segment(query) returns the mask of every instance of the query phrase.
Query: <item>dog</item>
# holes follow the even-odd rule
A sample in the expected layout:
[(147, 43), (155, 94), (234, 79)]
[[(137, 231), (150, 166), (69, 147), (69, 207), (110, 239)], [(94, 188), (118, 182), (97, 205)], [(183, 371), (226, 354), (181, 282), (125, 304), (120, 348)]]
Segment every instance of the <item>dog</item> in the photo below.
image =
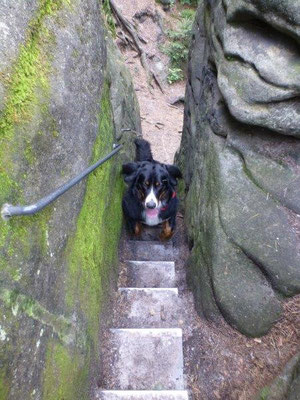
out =
[(129, 232), (138, 237), (142, 231), (142, 224), (150, 226), (154, 226), (162, 224), (162, 231), (160, 235), (160, 240), (169, 240), (173, 235), (176, 222), (176, 215), (179, 202), (176, 193), (175, 188), (177, 184), (177, 180), (182, 178), (182, 174), (178, 167), (174, 165), (164, 164), (154, 160), (152, 154), (149, 142), (142, 139), (135, 139), (136, 151), (136, 162), (125, 163), (122, 167), (122, 172), (124, 176), (124, 180), (129, 186), (123, 198), (122, 205), (123, 211)]

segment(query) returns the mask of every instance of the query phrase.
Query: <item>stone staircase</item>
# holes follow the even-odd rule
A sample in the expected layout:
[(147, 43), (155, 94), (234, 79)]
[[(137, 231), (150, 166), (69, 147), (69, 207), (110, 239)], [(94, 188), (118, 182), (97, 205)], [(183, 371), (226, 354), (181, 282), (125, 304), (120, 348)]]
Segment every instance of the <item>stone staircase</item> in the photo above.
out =
[(129, 241), (131, 261), (127, 261), (127, 281), (130, 287), (123, 287), (118, 289), (118, 326), (110, 330), (110, 343), (111, 387), (96, 392), (96, 400), (188, 400), (188, 393), (184, 388), (182, 330), (178, 327), (179, 307), (178, 289), (176, 287), (176, 281), (173, 244), (163, 244), (153, 241)]

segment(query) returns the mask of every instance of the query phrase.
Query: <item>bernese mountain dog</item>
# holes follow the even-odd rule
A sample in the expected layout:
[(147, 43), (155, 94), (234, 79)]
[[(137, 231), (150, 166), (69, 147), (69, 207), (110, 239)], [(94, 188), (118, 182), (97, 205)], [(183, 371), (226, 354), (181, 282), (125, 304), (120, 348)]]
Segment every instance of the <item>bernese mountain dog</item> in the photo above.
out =
[(174, 231), (176, 220), (176, 214), (179, 202), (176, 193), (175, 188), (177, 184), (177, 179), (183, 178), (178, 166), (164, 164), (154, 160), (151, 151), (150, 144), (146, 140), (140, 139), (135, 139), (136, 151), (136, 162), (131, 162), (123, 165), (122, 170), (125, 181), (129, 186), (123, 198), (122, 205), (129, 232), (139, 237), (142, 230), (142, 224), (150, 226), (154, 226), (162, 224), (162, 231), (160, 235), (160, 240), (166, 240), (171, 238)]

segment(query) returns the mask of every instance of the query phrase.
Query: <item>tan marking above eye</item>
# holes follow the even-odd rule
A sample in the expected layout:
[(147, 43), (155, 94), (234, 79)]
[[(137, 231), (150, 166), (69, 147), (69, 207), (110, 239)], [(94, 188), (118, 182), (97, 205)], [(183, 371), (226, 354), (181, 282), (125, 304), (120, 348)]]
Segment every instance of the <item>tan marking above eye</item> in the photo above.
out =
[(150, 186), (150, 182), (148, 181), (145, 182), (146, 186)]
[(161, 183), (157, 182), (155, 184), (156, 187), (160, 186), (160, 184)]

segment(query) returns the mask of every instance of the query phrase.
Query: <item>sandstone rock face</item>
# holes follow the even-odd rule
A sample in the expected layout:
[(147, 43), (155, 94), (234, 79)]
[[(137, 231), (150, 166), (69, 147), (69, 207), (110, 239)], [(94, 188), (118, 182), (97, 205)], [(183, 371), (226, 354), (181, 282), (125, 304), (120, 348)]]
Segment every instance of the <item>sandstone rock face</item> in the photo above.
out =
[(299, 83), (300, 53), (299, 49), (300, 1), (255, 0), (215, 1), (202, 0), (199, 5), (194, 28), (192, 48), (190, 54), (183, 138), (177, 160), (184, 171), (186, 183), (186, 219), (192, 250), (189, 263), (191, 283), (194, 287), (199, 311), (208, 317), (215, 318), (222, 313), (229, 323), (245, 334), (251, 336), (259, 336), (265, 334), (280, 316), (282, 298), (300, 293), (300, 120)]
[(264, 387), (258, 395), (257, 398), (258, 399), (262, 398), (268, 400), (281, 400), (285, 399), (290, 400), (295, 400), (299, 399), (300, 389), (300, 354), (298, 353), (293, 357), (291, 358), (280, 373), (271, 384), (271, 385)]
[(117, 249), (122, 222), (121, 201), (123, 183), (120, 174), (120, 163), (133, 157), (133, 134), (121, 132), (124, 127), (140, 131), (139, 112), (131, 80), (121, 61), (121, 56), (114, 47), (102, 20), (99, 2), (95, 0), (70, 2), (66, 0), (21, 1), (17, 2), (6, 0), (0, 4), (0, 203), (31, 204), (50, 192), (111, 151), (113, 143), (118, 140), (125, 145), (120, 154), (104, 164), (83, 181), (37, 215), (29, 217), (16, 217), (7, 222), (0, 220), (0, 398), (4, 400), (43, 399), (87, 399), (92, 378), (90, 368), (94, 364), (93, 372), (97, 372), (96, 362), (98, 353), (99, 315), (105, 301), (109, 280), (117, 263)]
[[(16, 56), (17, 56), (20, 45), (24, 43), (25, 39), (26, 31), (29, 22), (37, 8), (38, 2), (37, 0), (22, 0), (18, 3), (12, 2), (9, 0), (3, 0), (0, 5), (0, 33), (1, 37), (0, 50), (0, 64), (1, 74), (8, 76), (10, 67)], [(2, 109), (4, 100), (4, 83), (1, 79), (0, 84), (0, 109)]]

